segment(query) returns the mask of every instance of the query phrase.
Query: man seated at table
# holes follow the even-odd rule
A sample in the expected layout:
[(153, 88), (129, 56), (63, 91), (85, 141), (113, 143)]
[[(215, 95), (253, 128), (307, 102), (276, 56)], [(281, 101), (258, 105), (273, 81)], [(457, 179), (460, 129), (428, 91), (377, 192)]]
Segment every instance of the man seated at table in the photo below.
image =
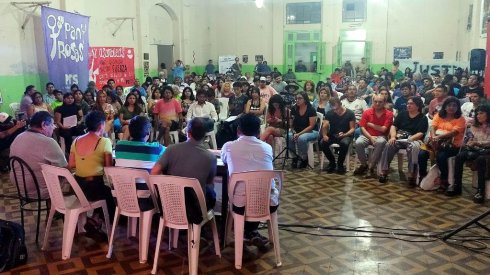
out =
[[(129, 123), (129, 127), (130, 140), (122, 140), (118, 141), (115, 147), (115, 167), (124, 167), (138, 169), (144, 169), (150, 172), (158, 160), (165, 151), (165, 147), (158, 142), (147, 143), (151, 129), (151, 125), (149, 120), (147, 117), (139, 115), (131, 119)], [(147, 183), (141, 179), (136, 179), (136, 186), (137, 190), (148, 190)], [(153, 206), (148, 199), (139, 199), (140, 208), (145, 209)]]
[[(206, 132), (205, 122), (203, 118), (193, 118), (188, 122), (187, 131), (187, 141), (169, 146), (163, 155), (151, 170), (152, 175), (163, 174), (197, 179), (202, 187), (206, 200), (207, 210), (215, 207), (216, 197), (213, 180), (216, 174), (217, 164), (216, 156), (206, 149), (203, 143)], [(192, 209), (199, 209), (198, 202), (187, 200), (187, 198), (193, 196), (186, 192), (186, 205)]]
[[(239, 172), (259, 170), (273, 170), (273, 156), (272, 147), (268, 144), (258, 139), (260, 132), (260, 119), (256, 116), (252, 114), (244, 114), (239, 119), (237, 133), (239, 136), (238, 140), (228, 142), (223, 145), (221, 152), (221, 157), (224, 163), (228, 165), (229, 175)], [(250, 243), (259, 247), (264, 247), (268, 242), (267, 238), (259, 234), (257, 230), (260, 222), (250, 222), (246, 221), (244, 231), (244, 239), (246, 243)], [(246, 198), (245, 195), (245, 185), (242, 183), (238, 183), (235, 189), (233, 201), (233, 211), (240, 215), (244, 215)], [(270, 211), (275, 212), (278, 207), (279, 192), (273, 182), (272, 186), (270, 204)]]
[[(68, 163), (62, 150), (55, 140), (51, 137), (55, 128), (54, 121), (50, 113), (46, 111), (41, 111), (34, 114), (30, 120), (30, 128), (16, 137), (10, 148), (10, 157), (16, 156), (24, 160), (34, 173), (34, 177), (36, 178), (39, 185), (40, 199), (48, 199), (49, 195), (47, 187), (41, 172), (40, 164), (47, 164), (62, 167), (66, 167)], [(37, 198), (37, 190), (34, 181), (30, 175), (26, 175), (26, 182), (27, 192), (30, 198)], [(16, 174), (18, 179), (22, 180), (21, 170), (17, 168)], [(11, 179), (13, 179), (14, 171), (11, 171)], [(11, 182), (15, 185), (15, 179)]]

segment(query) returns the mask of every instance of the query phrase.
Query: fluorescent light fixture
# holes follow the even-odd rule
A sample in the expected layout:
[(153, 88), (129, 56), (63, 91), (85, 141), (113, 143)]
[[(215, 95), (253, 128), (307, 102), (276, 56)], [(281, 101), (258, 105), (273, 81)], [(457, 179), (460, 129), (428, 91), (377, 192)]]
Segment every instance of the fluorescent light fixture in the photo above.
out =
[(255, 0), (256, 7), (258, 8), (262, 8), (264, 5), (264, 0)]

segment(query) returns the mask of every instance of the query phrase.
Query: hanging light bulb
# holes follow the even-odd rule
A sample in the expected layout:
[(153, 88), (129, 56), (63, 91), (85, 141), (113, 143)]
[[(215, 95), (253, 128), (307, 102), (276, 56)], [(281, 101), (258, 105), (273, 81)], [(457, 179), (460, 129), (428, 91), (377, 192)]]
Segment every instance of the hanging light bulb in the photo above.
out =
[(256, 7), (258, 8), (262, 8), (264, 5), (264, 0), (255, 0)]

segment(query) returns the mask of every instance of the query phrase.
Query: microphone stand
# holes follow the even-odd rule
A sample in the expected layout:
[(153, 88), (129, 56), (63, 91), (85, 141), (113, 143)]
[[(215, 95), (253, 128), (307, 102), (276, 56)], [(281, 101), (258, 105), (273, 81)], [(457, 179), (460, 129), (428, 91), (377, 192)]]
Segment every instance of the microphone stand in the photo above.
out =
[[(286, 125), (285, 123), (286, 129), (285, 127), (286, 132), (286, 136), (285, 138), (286, 144), (285, 146), (277, 156), (273, 159), (273, 164), (276, 159), (282, 158), (283, 162), (282, 163), (282, 169), (284, 169), (286, 161), (289, 159), (299, 158), (298, 154), (296, 152), (296, 148), (292, 148), (295, 150), (290, 150), (289, 143), (289, 138), (290, 123), (291, 113), (290, 106), (286, 106)], [(294, 156), (295, 157), (290, 157), (290, 151)], [(309, 165), (308, 163), (308, 167), (313, 168)]]

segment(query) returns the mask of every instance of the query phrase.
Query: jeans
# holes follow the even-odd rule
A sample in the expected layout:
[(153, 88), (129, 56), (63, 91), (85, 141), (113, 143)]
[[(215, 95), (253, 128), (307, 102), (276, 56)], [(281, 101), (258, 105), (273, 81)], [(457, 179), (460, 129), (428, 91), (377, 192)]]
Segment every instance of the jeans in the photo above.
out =
[(319, 136), (318, 131), (313, 130), (313, 131), (306, 133), (303, 134), (299, 136), (297, 141), (295, 142), (293, 139), (293, 135), (290, 133), (288, 133), (289, 139), (289, 149), (294, 150), (296, 144), (297, 144), (298, 152), (299, 157), (300, 157), (304, 160), (308, 159), (307, 158), (308, 143), (311, 141), (317, 141)]
[(381, 156), (380, 163), (382, 171), (389, 171), (390, 164), (394, 157), (400, 149), (406, 149), (407, 153), (408, 163), (408, 172), (413, 174), (415, 171), (415, 166), (417, 165), (418, 155), (420, 149), (421, 141), (415, 141), (407, 143), (403, 142), (396, 141), (393, 145), (387, 143), (383, 151)]
[[(436, 163), (440, 171), (440, 180), (446, 182), (448, 181), (448, 159), (457, 155), (459, 151), (459, 148), (455, 148), (443, 149), (441, 148), (436, 154)], [(427, 175), (427, 165), (429, 157), (429, 152), (424, 150), (420, 150), (418, 158), (420, 180)]]
[(336, 137), (332, 137), (326, 142), (325, 143), (322, 139), (320, 142), (320, 146), (327, 159), (328, 159), (331, 166), (335, 166), (336, 162), (335, 163), (335, 158), (331, 150), (330, 149), (330, 145), (334, 144), (338, 144), (339, 146), (338, 162), (337, 163), (339, 167), (343, 166), (352, 138), (350, 137), (345, 137), (341, 139), (340, 139)]
[[(253, 232), (257, 230), (259, 225), (259, 222), (255, 222), (245, 221), (244, 230), (244, 235), (246, 236)], [(245, 213), (245, 207), (240, 207), (233, 205), (232, 208), (234, 213), (241, 215), (244, 215)], [(277, 211), (279, 205), (273, 206), (271, 204), (270, 208), (270, 212), (271, 214)]]
[(464, 165), (465, 161), (473, 161), (476, 165), (478, 176), (478, 191), (483, 193), (485, 189), (485, 181), (487, 162), (487, 155), (481, 155), (476, 152), (463, 150), (456, 156), (454, 177), (455, 177), (454, 187), (454, 191), (460, 193), (462, 190), (462, 177)]

